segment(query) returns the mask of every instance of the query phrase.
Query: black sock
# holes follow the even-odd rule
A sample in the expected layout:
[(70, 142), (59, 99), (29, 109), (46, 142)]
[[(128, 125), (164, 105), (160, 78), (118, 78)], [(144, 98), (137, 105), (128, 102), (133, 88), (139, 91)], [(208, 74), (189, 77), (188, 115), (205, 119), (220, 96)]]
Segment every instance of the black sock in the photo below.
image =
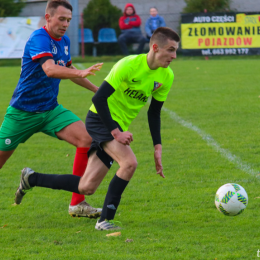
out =
[(28, 180), (31, 187), (37, 186), (42, 187), (54, 189), (63, 190), (73, 192), (80, 194), (78, 190), (79, 180), (80, 182), (80, 177), (75, 175), (68, 175), (70, 174), (65, 175), (49, 174), (44, 174), (35, 172), (29, 176)]
[(129, 181), (124, 180), (115, 175), (111, 181), (109, 185), (109, 186), (105, 200), (102, 211), (100, 220), (98, 221), (101, 222), (105, 220), (105, 219), (110, 220), (114, 219), (114, 218), (116, 211), (121, 199), (121, 196)]

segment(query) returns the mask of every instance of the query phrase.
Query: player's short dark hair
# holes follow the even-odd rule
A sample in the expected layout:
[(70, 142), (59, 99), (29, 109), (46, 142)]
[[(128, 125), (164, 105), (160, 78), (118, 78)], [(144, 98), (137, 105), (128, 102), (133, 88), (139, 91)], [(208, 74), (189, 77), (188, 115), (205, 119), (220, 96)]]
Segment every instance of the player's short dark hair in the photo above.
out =
[(167, 40), (173, 40), (177, 42), (177, 43), (180, 42), (180, 38), (178, 34), (175, 31), (168, 27), (158, 27), (154, 32), (150, 40), (150, 44), (157, 43), (161, 45), (163, 45), (167, 43)]
[(73, 10), (72, 5), (66, 0), (49, 0), (47, 3), (46, 9), (46, 13), (48, 12), (52, 15), (53, 15), (55, 10), (60, 6), (66, 7), (65, 8), (70, 10), (72, 12)]

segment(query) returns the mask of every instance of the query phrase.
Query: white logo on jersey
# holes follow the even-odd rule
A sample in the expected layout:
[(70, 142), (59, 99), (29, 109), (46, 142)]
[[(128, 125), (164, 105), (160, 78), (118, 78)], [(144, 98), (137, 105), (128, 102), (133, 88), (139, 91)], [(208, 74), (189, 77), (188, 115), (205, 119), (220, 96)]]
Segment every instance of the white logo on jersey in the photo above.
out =
[(57, 47), (55, 46), (53, 46), (52, 52), (53, 54), (57, 54)]
[(11, 140), (10, 139), (6, 139), (5, 142), (6, 145), (10, 145), (11, 144)]
[(55, 54), (57, 54), (57, 48), (53, 41), (51, 40), (52, 49), (52, 53)]
[(66, 55), (68, 55), (68, 46), (64, 46), (64, 50)]

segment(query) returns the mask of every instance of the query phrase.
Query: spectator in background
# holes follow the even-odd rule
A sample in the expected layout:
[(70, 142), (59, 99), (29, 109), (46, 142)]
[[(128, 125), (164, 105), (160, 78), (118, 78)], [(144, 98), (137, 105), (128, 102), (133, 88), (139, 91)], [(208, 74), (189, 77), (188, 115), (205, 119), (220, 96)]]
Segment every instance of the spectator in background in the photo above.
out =
[(147, 20), (145, 26), (145, 31), (148, 39), (150, 40), (151, 37), (154, 31), (159, 27), (166, 27), (166, 25), (163, 17), (162, 17), (158, 15), (158, 11), (156, 7), (151, 7), (150, 10), (150, 16)]
[(134, 6), (129, 3), (125, 5), (124, 14), (119, 20), (119, 26), (122, 32), (118, 39), (119, 44), (122, 51), (124, 55), (129, 55), (129, 52), (127, 46), (128, 43), (139, 43), (139, 46), (137, 50), (137, 54), (141, 54), (143, 51), (144, 46), (146, 42), (145, 38), (142, 34), (140, 27), (141, 23), (141, 21), (140, 17), (136, 14)]

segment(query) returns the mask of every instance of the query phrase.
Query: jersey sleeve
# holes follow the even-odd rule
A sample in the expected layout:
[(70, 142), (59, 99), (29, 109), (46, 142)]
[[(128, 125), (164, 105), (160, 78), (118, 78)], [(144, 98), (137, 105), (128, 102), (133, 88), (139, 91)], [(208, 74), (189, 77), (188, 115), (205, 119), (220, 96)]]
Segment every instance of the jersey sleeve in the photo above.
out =
[(40, 58), (50, 56), (48, 57), (53, 57), (49, 37), (41, 34), (37, 34), (39, 35), (34, 35), (31, 39), (30, 49), (29, 52), (30, 56), (34, 62)]
[(174, 77), (174, 76), (173, 72), (165, 81), (162, 85), (161, 87), (160, 87), (152, 93), (153, 98), (157, 100), (158, 101), (162, 102), (166, 101), (167, 97), (168, 94), (172, 85)]
[(72, 61), (70, 51), (70, 41), (69, 37), (65, 36), (64, 36), (66, 44), (66, 47), (65, 48), (69, 47), (67, 48), (69, 49), (64, 51), (68, 52), (68, 57), (66, 65), (66, 67), (69, 67), (72, 63)]
[(129, 67), (128, 60), (124, 59), (122, 59), (115, 64), (112, 69), (108, 75), (105, 79), (105, 81), (106, 81), (116, 90), (124, 80), (128, 78), (128, 73), (130, 69)]
[(69, 56), (68, 60), (66, 64), (66, 67), (68, 67), (72, 64), (72, 60), (70, 56), (70, 53)]

